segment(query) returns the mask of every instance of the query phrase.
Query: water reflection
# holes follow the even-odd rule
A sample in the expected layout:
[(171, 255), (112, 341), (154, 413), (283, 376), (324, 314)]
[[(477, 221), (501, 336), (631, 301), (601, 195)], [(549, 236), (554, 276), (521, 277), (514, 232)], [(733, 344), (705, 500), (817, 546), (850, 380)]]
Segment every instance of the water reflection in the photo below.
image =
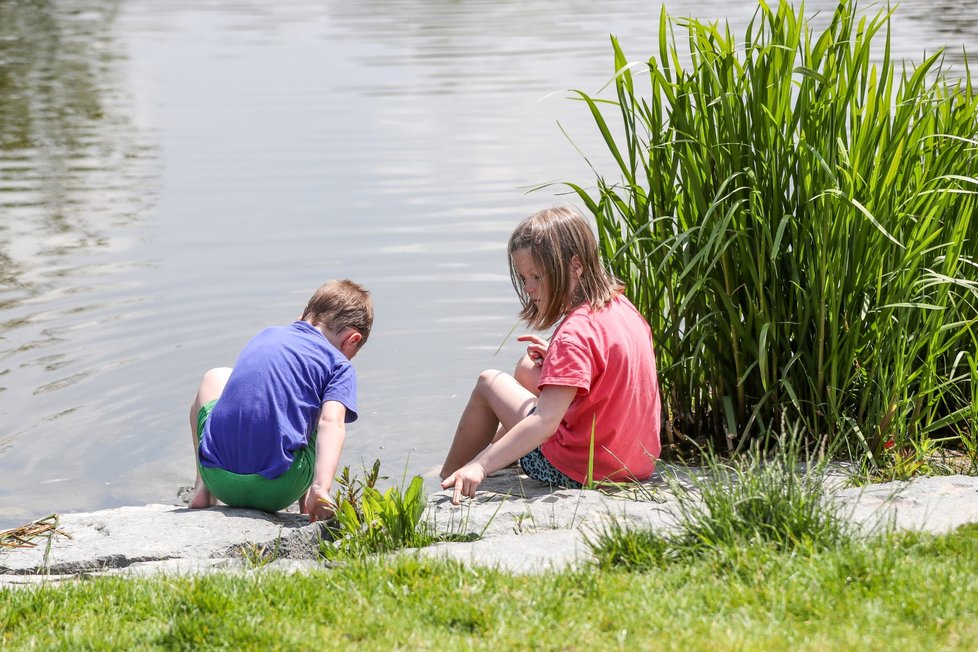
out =
[[(77, 270), (61, 261), (81, 250), (112, 247), (112, 229), (133, 220), (145, 205), (133, 188), (133, 182), (146, 180), (135, 161), (146, 156), (145, 147), (133, 141), (127, 115), (119, 111), (121, 89), (116, 84), (114, 64), (116, 46), (111, 26), (120, 4), (116, 1), (55, 3), (13, 0), (0, 4), (0, 208), (0, 250), (5, 312), (27, 297), (35, 296), (73, 276)], [(5, 322), (4, 332), (24, 322), (24, 317)]]
[[(185, 415), (193, 387), (206, 367), (231, 363), (240, 346), (261, 326), (292, 318), (314, 285), (332, 276), (351, 276), (373, 290), (379, 317), (370, 345), (358, 359), (364, 419), (351, 427), (344, 464), (381, 458), (391, 474), (420, 472), (439, 462), (475, 373), (488, 366), (508, 367), (518, 351), (507, 338), (517, 312), (502, 251), (512, 224), (532, 210), (561, 201), (553, 189), (525, 196), (525, 188), (554, 179), (590, 180), (590, 169), (557, 127), (558, 121), (598, 168), (605, 150), (583, 106), (564, 100), (568, 87), (595, 93), (611, 76), (610, 34), (617, 35), (630, 58), (643, 59), (657, 51), (658, 6), (644, 0), (497, 2), (260, 0), (0, 0), (0, 526), (54, 511), (171, 500), (176, 487), (193, 477)], [(947, 42), (950, 61), (963, 43), (978, 42), (977, 10), (961, 0), (907, 0), (893, 19), (896, 54), (913, 59)], [(754, 1), (702, 0), (667, 5), (671, 14), (729, 20), (734, 35), (742, 33), (756, 6)], [(809, 0), (808, 13), (831, 14), (835, 1)]]
[[(0, 424), (0, 478), (0, 522), (24, 510), (21, 497), (50, 472), (60, 474), (74, 465), (53, 452), (63, 443), (97, 431), (99, 391), (91, 381), (104, 371), (104, 341), (111, 338), (103, 326), (115, 322), (128, 284), (121, 275), (146, 264), (126, 257), (127, 240), (152, 201), (152, 147), (141, 140), (131, 122), (118, 65), (121, 55), (113, 25), (121, 6), (117, 0), (65, 2), (7, 0), (0, 3)], [(89, 383), (87, 394), (68, 396), (63, 389)], [(62, 423), (70, 423), (67, 441), (55, 433)], [(55, 468), (37, 469), (39, 458)], [(88, 413), (73, 424), (77, 412)]]
[[(648, 3), (618, 2), (612, 10), (600, 3), (581, 1), (565, 2), (558, 7), (548, 2), (526, 3), (481, 1), (473, 2), (389, 2), (374, 0), (353, 3), (332, 3), (330, 7), (336, 24), (349, 31), (347, 38), (367, 39), (379, 46), (357, 54), (357, 61), (370, 68), (416, 68), (422, 71), (421, 80), (405, 79), (370, 88), (368, 92), (374, 96), (406, 94), (431, 97), (437, 103), (439, 95), (453, 95), (477, 88), (482, 92), (507, 96), (534, 97), (564, 89), (591, 78), (595, 70), (607, 77), (608, 43), (591, 39), (596, 25), (649, 24)], [(521, 68), (518, 75), (513, 74), (514, 65)], [(516, 76), (520, 84), (512, 84)]]
[(927, 27), (926, 31), (951, 37), (946, 39), (931, 39), (933, 43), (926, 45), (932, 52), (935, 46), (948, 45), (951, 52), (961, 53), (961, 45), (972, 47), (978, 35), (978, 13), (973, 2), (965, 0), (933, 0), (928, 2), (913, 2), (900, 5), (898, 11), (905, 12), (909, 18), (921, 21)]

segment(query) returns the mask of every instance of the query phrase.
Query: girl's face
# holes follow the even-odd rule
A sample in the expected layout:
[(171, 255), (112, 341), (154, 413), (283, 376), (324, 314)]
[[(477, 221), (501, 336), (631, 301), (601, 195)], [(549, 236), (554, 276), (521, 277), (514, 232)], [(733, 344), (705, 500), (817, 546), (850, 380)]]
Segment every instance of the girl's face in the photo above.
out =
[(522, 248), (513, 252), (512, 257), (514, 266), (525, 291), (532, 302), (541, 310), (548, 305), (548, 287), (542, 271), (538, 269), (528, 248)]

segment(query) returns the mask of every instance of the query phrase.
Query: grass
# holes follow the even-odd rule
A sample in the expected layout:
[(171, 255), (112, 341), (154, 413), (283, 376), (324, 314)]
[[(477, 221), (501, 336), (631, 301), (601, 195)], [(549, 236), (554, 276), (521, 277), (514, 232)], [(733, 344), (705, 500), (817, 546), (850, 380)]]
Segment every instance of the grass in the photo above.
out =
[(767, 456), (756, 446), (748, 453), (729, 463), (710, 453), (702, 455), (707, 464), (688, 479), (682, 481), (675, 472), (664, 476), (674, 498), (671, 509), (676, 527), (665, 531), (637, 530), (613, 518), (602, 531), (586, 538), (598, 567), (607, 569), (619, 566), (636, 570), (645, 570), (678, 561), (707, 557), (737, 557), (743, 550), (758, 546), (789, 554), (804, 554), (836, 548), (852, 542), (855, 536), (854, 528), (830, 499), (826, 466), (817, 463), (804, 465), (799, 464), (800, 456), (796, 438)]
[[(825, 30), (817, 31), (803, 11), (783, 1), (771, 5), (761, 0), (754, 18), (740, 39), (722, 25), (661, 15), (656, 54), (632, 61), (612, 38), (615, 76), (608, 97), (574, 92), (591, 113), (613, 162), (609, 169), (594, 169), (594, 182), (566, 184), (595, 217), (604, 257), (652, 326), (657, 348), (667, 446), (692, 439), (739, 451), (787, 423), (799, 424), (812, 446), (833, 446), (872, 473), (894, 461), (888, 447), (926, 452), (931, 442), (962, 449), (975, 458), (978, 336), (978, 241), (974, 219), (978, 205), (978, 103), (968, 67), (948, 73), (939, 50), (907, 65), (890, 56), (889, 8), (864, 15), (853, 0), (840, 1)], [(913, 464), (904, 464), (898, 473), (913, 472)]]
[(966, 526), (946, 536), (901, 533), (800, 555), (757, 544), (728, 557), (704, 556), (641, 571), (589, 568), (542, 576), (519, 576), (410, 557), (362, 560), (319, 572), (293, 575), (266, 572), (238, 575), (142, 579), (96, 578), (59, 586), (0, 591), (0, 647), (7, 649), (308, 649), (340, 646), (344, 649), (436, 649), (440, 648), (569, 650), (573, 649), (756, 650), (891, 649), (896, 642), (904, 650), (973, 649), (978, 645), (978, 526)]

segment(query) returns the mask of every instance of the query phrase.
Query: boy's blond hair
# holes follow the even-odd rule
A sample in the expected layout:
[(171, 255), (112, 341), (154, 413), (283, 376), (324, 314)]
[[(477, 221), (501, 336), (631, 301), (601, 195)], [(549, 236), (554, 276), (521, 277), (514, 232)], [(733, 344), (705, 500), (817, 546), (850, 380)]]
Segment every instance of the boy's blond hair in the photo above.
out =
[(374, 318), (373, 304), (369, 291), (351, 280), (343, 280), (330, 280), (317, 289), (309, 300), (301, 318), (302, 320), (337, 332), (348, 327), (353, 328), (362, 335), (358, 348), (362, 347), (367, 341)]

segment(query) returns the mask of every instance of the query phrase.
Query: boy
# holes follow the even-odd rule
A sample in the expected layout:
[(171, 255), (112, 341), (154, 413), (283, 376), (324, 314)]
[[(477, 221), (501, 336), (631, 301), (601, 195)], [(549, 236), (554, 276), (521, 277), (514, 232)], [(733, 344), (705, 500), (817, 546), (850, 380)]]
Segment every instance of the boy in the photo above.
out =
[(320, 287), (310, 299), (300, 319), (289, 326), (274, 326), (261, 331), (243, 348), (233, 368), (213, 368), (205, 374), (191, 408), (190, 419), (197, 466), (196, 488), (189, 508), (206, 508), (220, 500), (230, 506), (255, 508), (271, 512), (281, 510), (298, 500), (301, 514), (308, 514), (311, 522), (332, 517), (335, 507), (329, 493), (345, 437), (345, 424), (357, 419), (355, 372), (350, 362), (367, 340), (373, 321), (373, 306), (368, 291), (350, 280), (332, 280)]

